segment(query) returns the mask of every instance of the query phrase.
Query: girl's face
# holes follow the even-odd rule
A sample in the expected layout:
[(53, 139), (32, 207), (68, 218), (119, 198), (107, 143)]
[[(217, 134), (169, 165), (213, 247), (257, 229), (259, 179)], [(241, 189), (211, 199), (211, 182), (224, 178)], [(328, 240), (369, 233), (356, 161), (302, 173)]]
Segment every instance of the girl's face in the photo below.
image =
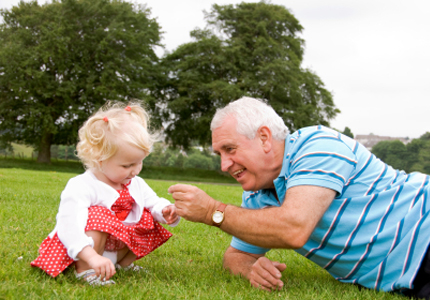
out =
[(115, 155), (108, 159), (100, 162), (100, 168), (94, 171), (95, 176), (101, 181), (106, 183), (117, 190), (122, 189), (122, 185), (129, 183), (130, 180), (140, 173), (142, 166), (142, 160), (146, 157), (146, 153), (141, 149), (127, 143), (120, 145)]

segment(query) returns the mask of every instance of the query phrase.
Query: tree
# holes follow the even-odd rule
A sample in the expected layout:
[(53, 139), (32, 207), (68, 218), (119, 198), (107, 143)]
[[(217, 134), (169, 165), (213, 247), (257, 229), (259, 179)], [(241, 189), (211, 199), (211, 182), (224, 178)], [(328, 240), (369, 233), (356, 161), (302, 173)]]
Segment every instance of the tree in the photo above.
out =
[(210, 13), (205, 13), (209, 24), (206, 30), (195, 29), (191, 34), (194, 41), (180, 46), (172, 53), (163, 58), (163, 64), (170, 77), (165, 90), (166, 97), (163, 103), (159, 103), (157, 115), (163, 118), (168, 140), (175, 145), (181, 145), (188, 149), (192, 141), (197, 141), (202, 145), (209, 144), (211, 138), (209, 128), (211, 118), (217, 109), (244, 95), (260, 98), (269, 103), (283, 119), (290, 129), (294, 130), (304, 126), (318, 124), (329, 125), (329, 121), (339, 112), (334, 106), (331, 94), (325, 88), (319, 77), (309, 70), (301, 68), (303, 58), (304, 42), (298, 35), (303, 28), (289, 10), (282, 6), (260, 2), (258, 3), (243, 3), (236, 5), (213, 5)]
[(350, 128), (349, 127), (345, 127), (344, 131), (341, 133), (351, 138), (354, 138), (354, 136)]
[(382, 141), (378, 143), (372, 147), (372, 153), (387, 164), (393, 167), (393, 168), (407, 171), (409, 166), (408, 165), (408, 152), (406, 147), (401, 141), (397, 140), (393, 140), (391, 141)]
[(158, 59), (152, 48), (160, 42), (160, 28), (155, 20), (149, 18), (150, 11), (144, 7), (119, 0), (53, 0), (51, 4), (38, 5), (37, 1), (26, 3), (22, 1), (10, 10), (0, 10), (3, 22), (0, 26), (0, 121), (1, 143), (16, 141), (34, 146), (38, 152), (37, 162), (50, 162), (50, 144), (76, 144), (78, 129), (93, 111), (109, 100), (125, 101), (131, 98), (138, 98), (150, 102), (161, 74), (157, 66)]
[(213, 160), (209, 157), (199, 152), (193, 152), (184, 163), (184, 168), (192, 168), (213, 170), (214, 169)]
[(422, 172), (428, 174), (430, 174), (430, 141), (426, 138), (428, 138), (428, 136), (423, 139), (419, 138), (422, 143), (420, 145), (421, 147), (419, 151), (417, 156), (413, 157), (415, 158), (411, 163), (411, 170), (413, 171), (417, 171)]

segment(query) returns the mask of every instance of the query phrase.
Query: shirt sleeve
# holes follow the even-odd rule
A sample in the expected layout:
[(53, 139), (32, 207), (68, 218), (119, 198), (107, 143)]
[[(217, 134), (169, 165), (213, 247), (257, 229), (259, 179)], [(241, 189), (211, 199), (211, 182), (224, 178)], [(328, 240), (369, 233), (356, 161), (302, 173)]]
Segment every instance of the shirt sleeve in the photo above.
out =
[(300, 185), (314, 185), (329, 188), (341, 194), (351, 175), (356, 168), (357, 162), (355, 153), (338, 137), (321, 133), (305, 140), (305, 142), (298, 144), (297, 149), (293, 150), (294, 155), (289, 162), (289, 171), (286, 189)]
[(265, 248), (253, 245), (243, 241), (233, 236), (232, 240), (230, 245), (234, 248), (241, 251), (248, 253), (257, 254), (263, 254), (267, 253), (267, 252), (272, 249), (266, 248)]
[(88, 209), (91, 203), (91, 190), (85, 188), (80, 179), (75, 177), (75, 178), (70, 179), (61, 195), (61, 200), (57, 217), (57, 232), (59, 239), (67, 249), (67, 253), (72, 259), (77, 260), (77, 255), (81, 252), (84, 247), (89, 246), (93, 247), (94, 243), (91, 237), (88, 237), (85, 233), (85, 229), (88, 217)]

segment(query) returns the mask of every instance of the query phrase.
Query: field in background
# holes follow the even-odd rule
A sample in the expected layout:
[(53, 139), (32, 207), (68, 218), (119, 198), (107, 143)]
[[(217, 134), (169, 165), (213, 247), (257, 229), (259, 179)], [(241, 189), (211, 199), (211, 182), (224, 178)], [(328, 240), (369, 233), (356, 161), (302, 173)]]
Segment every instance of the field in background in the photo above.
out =
[[(147, 179), (172, 180), (177, 180), (195, 182), (202, 182), (221, 183), (238, 185), (237, 181), (227, 174), (220, 171), (197, 169), (186, 169), (175, 167), (166, 167), (146, 166), (144, 165), (140, 174), (139, 174), (142, 178)], [(29, 170), (64, 172), (79, 174), (85, 171), (81, 162), (75, 161), (53, 160), (51, 164), (43, 164), (37, 163), (33, 160), (29, 159), (23, 159), (5, 158), (0, 156), (0, 168), (17, 168)]]
[[(90, 287), (76, 280), (71, 269), (54, 279), (37, 269), (30, 267), (30, 262), (37, 257), (38, 246), (54, 227), (60, 194), (68, 180), (78, 173), (65, 171), (74, 165), (53, 165), (50, 170), (38, 170), (30, 168), (31, 164), (12, 167), (2, 167), (4, 160), (0, 162), (0, 241), (0, 299), (271, 299), (402, 299), (407, 299), (400, 296), (363, 289), (356, 286), (337, 282), (325, 271), (292, 251), (284, 250), (273, 250), (268, 253), (269, 258), (286, 263), (288, 267), (282, 276), (285, 286), (283, 290), (270, 293), (251, 288), (248, 282), (237, 276), (233, 276), (222, 268), (222, 255), (229, 244), (231, 237), (217, 228), (182, 220), (177, 227), (169, 229), (174, 235), (167, 243), (136, 263), (146, 269), (139, 274), (117, 273), (114, 278), (117, 284), (109, 287)], [(242, 189), (237, 185), (224, 185), (195, 183), (213, 197), (227, 203), (240, 205)], [(148, 184), (161, 196), (173, 201), (167, 193), (168, 186), (179, 181), (163, 181), (148, 179)]]

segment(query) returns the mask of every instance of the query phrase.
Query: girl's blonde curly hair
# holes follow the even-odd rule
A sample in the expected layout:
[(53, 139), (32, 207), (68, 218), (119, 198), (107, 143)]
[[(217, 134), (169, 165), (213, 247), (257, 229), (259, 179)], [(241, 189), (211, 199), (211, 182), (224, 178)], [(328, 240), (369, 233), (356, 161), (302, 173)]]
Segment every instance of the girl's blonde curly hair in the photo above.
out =
[(123, 143), (128, 143), (141, 149), (148, 155), (153, 144), (157, 139), (156, 135), (148, 132), (149, 116), (145, 109), (142, 106), (139, 101), (135, 101), (128, 104), (117, 102), (109, 101), (88, 119), (79, 130), (79, 141), (77, 145), (77, 155), (81, 160), (87, 169), (98, 167), (100, 161), (104, 161), (115, 155), (119, 147)]

